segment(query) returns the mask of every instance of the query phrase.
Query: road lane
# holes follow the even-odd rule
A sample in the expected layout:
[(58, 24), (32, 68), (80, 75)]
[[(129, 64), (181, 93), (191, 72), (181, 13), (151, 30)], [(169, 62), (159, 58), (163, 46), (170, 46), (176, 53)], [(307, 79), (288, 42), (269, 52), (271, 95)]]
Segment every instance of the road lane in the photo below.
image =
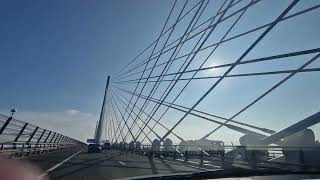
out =
[(53, 171), (49, 173), (51, 179), (71, 180), (80, 179), (104, 179), (121, 178), (137, 176), (156, 174), (164, 174), (182, 172), (198, 172), (202, 170), (190, 167), (183, 165), (172, 163), (168, 161), (157, 159), (131, 153), (125, 153), (115, 150), (110, 150), (103, 153), (91, 153), (83, 152), (77, 155)]
[(65, 159), (77, 152), (84, 147), (74, 147), (72, 148), (62, 149), (51, 152), (40, 154), (33, 155), (28, 157), (26, 157), (23, 159), (37, 166), (42, 170), (45, 171), (64, 160)]

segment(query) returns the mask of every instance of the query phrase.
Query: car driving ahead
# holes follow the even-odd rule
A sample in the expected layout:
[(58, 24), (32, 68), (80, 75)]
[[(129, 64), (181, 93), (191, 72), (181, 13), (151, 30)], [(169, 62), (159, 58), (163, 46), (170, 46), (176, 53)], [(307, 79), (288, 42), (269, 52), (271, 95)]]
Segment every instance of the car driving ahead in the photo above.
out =
[(103, 142), (102, 149), (105, 150), (109, 150), (111, 148), (111, 144), (108, 142), (104, 143)]
[(89, 144), (88, 147), (88, 153), (100, 153), (102, 150), (102, 148), (100, 144)]

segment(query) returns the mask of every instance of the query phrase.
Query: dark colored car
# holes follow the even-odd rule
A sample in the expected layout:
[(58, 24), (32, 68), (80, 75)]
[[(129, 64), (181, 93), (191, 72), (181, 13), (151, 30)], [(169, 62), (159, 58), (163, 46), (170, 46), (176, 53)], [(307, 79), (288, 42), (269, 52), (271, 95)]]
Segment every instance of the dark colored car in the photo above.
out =
[(102, 146), (103, 151), (104, 150), (109, 149), (111, 148), (111, 144), (109, 143), (104, 143)]
[(100, 153), (102, 149), (100, 145), (101, 144), (89, 144), (88, 147), (88, 153)]

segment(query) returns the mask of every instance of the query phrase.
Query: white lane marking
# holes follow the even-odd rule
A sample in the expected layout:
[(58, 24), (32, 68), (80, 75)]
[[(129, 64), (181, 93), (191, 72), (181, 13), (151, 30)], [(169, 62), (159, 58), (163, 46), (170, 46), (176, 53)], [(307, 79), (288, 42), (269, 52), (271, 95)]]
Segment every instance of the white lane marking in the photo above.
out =
[[(213, 167), (218, 168), (220, 168), (220, 166), (218, 166), (206, 163), (207, 164), (202, 164), (204, 165)], [(188, 161), (189, 163), (198, 164), (200, 163), (198, 162), (192, 161)], [(180, 159), (175, 159), (178, 161), (184, 162), (186, 160)], [(169, 161), (172, 162), (176, 162), (174, 161)], [(203, 161), (206, 162), (210, 162), (208, 161)], [(184, 163), (183, 165), (185, 165)], [(199, 168), (198, 166), (197, 168)]]
[(188, 161), (189, 163), (198, 164), (200, 163), (193, 161)]
[(124, 162), (118, 161), (121, 165), (125, 166), (126, 164)]
[(46, 172), (50, 172), (54, 170), (63, 164), (68, 161), (75, 156), (83, 151), (85, 149), (81, 149), (81, 150), (72, 155), (59, 163), (47, 170), (46, 171)]
[(204, 164), (202, 165), (214, 167), (216, 168), (220, 168), (220, 166), (213, 165), (211, 164)]
[(46, 173), (41, 174), (40, 177), (42, 177), (46, 176), (48, 172), (50, 172), (54, 170), (63, 164), (68, 161), (75, 156), (82, 152), (84, 149), (81, 149), (81, 150), (77, 152), (69, 157), (65, 159), (59, 163), (55, 165), (47, 170), (46, 169)]
[(186, 166), (194, 168), (203, 170), (208, 171), (212, 170), (210, 169), (204, 168), (191, 165), (181, 163), (173, 161), (167, 160), (162, 160), (165, 161), (177, 164)]
[[(206, 164), (202, 164), (204, 165), (213, 167), (218, 168), (220, 168), (220, 166), (214, 165), (208, 163), (204, 163)], [(200, 163), (198, 162), (192, 161), (188, 161), (189, 163), (198, 164)], [(209, 162), (208, 160), (207, 162)]]

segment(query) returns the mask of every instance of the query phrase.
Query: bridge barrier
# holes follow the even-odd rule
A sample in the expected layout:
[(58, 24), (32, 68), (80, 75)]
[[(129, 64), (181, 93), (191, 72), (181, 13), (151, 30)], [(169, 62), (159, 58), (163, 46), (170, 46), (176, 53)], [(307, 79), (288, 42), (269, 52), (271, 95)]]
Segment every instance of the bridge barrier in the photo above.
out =
[[(206, 147), (206, 151), (201, 148), (195, 146), (191, 147), (181, 147), (181, 145), (172, 145), (170, 150), (162, 145), (159, 145), (161, 150), (155, 151), (152, 145), (140, 145), (139, 148), (129, 148), (125, 149), (113, 144), (112, 148), (133, 152), (137, 154), (148, 156), (148, 157), (163, 158), (185, 162), (189, 162), (189, 161), (198, 163), (200, 166), (205, 165), (209, 165), (222, 168), (239, 167), (248, 167), (252, 168), (263, 167), (288, 168), (299, 169), (313, 169), (320, 170), (320, 160), (316, 158), (320, 151), (320, 146), (254, 146), (228, 146), (224, 145), (223, 149)], [(296, 156), (288, 158), (287, 154), (288, 152)], [(309, 160), (313, 155), (313, 161)]]
[(27, 122), (22, 121), (11, 117), (0, 114), (0, 155), (12, 157), (13, 156), (27, 156), (33, 154), (37, 154), (49, 152), (64, 148), (70, 148), (75, 146), (84, 145), (84, 143), (77, 140), (50, 130), (46, 129), (40, 127)]

